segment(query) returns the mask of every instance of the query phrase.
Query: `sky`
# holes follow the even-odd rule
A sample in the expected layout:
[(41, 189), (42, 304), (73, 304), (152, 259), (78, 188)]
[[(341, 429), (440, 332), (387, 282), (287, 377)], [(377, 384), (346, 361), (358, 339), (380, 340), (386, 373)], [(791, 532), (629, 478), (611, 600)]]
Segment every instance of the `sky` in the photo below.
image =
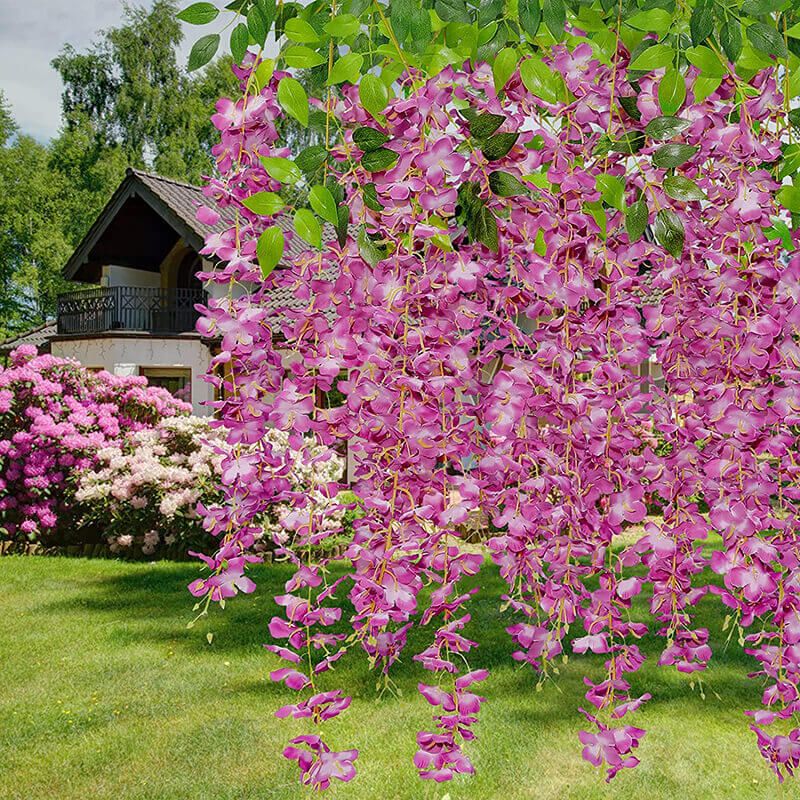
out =
[[(123, 17), (123, 0), (0, 0), (0, 87), (6, 95), (21, 131), (44, 142), (59, 133), (61, 82), (50, 63), (67, 41), (81, 51), (90, 44), (96, 32), (117, 25)], [(187, 26), (187, 39), (184, 43), (183, 59), (187, 58), (189, 49), (199, 31), (210, 32), (214, 26), (202, 28)], [(150, 0), (136, 0), (133, 4), (150, 6)]]

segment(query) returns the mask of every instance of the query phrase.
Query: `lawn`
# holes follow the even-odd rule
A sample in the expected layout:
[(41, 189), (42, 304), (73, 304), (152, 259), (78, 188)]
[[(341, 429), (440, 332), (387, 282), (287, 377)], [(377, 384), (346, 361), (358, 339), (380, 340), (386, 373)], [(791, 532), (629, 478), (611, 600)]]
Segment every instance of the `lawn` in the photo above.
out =
[[(304, 730), (304, 721), (276, 721), (272, 712), (292, 694), (270, 683), (266, 675), (279, 661), (263, 648), (267, 621), (275, 610), (271, 597), (288, 575), (284, 567), (266, 565), (255, 571), (260, 588), (254, 596), (239, 598), (190, 631), (191, 600), (184, 587), (197, 572), (192, 564), (153, 564), (38, 557), (0, 557), (0, 665), (5, 685), (0, 697), (0, 798), (72, 800), (240, 800), (303, 797), (294, 767), (279, 756), (286, 739)], [(745, 676), (752, 663), (734, 643), (725, 650), (719, 608), (712, 597), (701, 602), (700, 619), (711, 630), (716, 645), (704, 701), (683, 676), (654, 666), (657, 642), (644, 640), (649, 662), (634, 679), (634, 695), (650, 690), (654, 697), (633, 720), (649, 731), (638, 751), (643, 763), (637, 770), (620, 774), (609, 789), (600, 773), (581, 760), (576, 733), (583, 721), (575, 709), (582, 701), (584, 671), (597, 678), (602, 670), (602, 656), (573, 657), (556, 683), (537, 693), (532, 673), (515, 665), (497, 602), (502, 583), (492, 568), (481, 577), (482, 591), (472, 603), (472, 633), (481, 643), (472, 665), (492, 667), (492, 676), (481, 688), (490, 700), (483, 708), (472, 753), (477, 770), (475, 778), (438, 786), (417, 780), (411, 761), (416, 731), (429, 725), (430, 708), (414, 689), (423, 672), (407, 659), (395, 673), (401, 696), (375, 697), (375, 679), (358, 653), (350, 653), (326, 686), (343, 686), (355, 694), (350, 711), (327, 725), (332, 744), (360, 749), (357, 781), (336, 787), (328, 796), (347, 798), (513, 799), (530, 798), (800, 798), (800, 789), (790, 783), (779, 789), (757, 752), (742, 709), (758, 707), (759, 686)], [(410, 648), (424, 648), (428, 630), (410, 640)]]

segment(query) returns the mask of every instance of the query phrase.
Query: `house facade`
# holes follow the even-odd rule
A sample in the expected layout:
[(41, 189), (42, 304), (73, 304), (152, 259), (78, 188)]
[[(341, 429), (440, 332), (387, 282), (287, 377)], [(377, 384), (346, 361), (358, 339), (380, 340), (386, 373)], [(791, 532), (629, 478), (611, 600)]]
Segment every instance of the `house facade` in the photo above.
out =
[(88, 286), (59, 296), (55, 321), (2, 344), (5, 353), (22, 343), (32, 343), (55, 356), (73, 358), (89, 369), (105, 370), (118, 375), (143, 375), (149, 383), (166, 388), (178, 398), (189, 401), (197, 415), (211, 415), (214, 388), (202, 379), (208, 370), (215, 344), (195, 331), (198, 314), (194, 306), (207, 300), (209, 291), (223, 291), (220, 287), (204, 286), (196, 275), (213, 267), (199, 253), (209, 232), (228, 228), (231, 222), (221, 219), (216, 228), (205, 226), (196, 220), (197, 207), (204, 201), (200, 188), (129, 168), (125, 178), (63, 269), (65, 278)]

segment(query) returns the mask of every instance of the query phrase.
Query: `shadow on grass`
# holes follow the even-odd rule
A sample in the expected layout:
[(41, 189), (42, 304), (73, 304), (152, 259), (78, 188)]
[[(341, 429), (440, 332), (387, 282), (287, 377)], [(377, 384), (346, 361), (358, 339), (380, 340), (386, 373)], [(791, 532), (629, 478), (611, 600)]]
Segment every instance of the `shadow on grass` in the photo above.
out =
[[(81, 591), (66, 599), (39, 607), (40, 613), (89, 613), (92, 623), (113, 626), (108, 633), (120, 647), (146, 642), (167, 645), (195, 655), (206, 652), (211, 658), (230, 658), (262, 653), (264, 657), (264, 673), (278, 666), (278, 660), (261, 648), (269, 639), (267, 623), (280, 610), (272, 598), (283, 591), (292, 569), (285, 565), (257, 565), (251, 573), (258, 586), (255, 595), (241, 595), (228, 602), (224, 611), (213, 605), (208, 616), (190, 630), (186, 628), (195, 602), (185, 587), (200, 574), (195, 564), (159, 562), (155, 564), (131, 564), (127, 570), (114, 563), (88, 577), (80, 577)], [(465, 633), (481, 645), (470, 660), (473, 667), (495, 668), (490, 682), (501, 686), (504, 693), (526, 696), (535, 690), (536, 676), (526, 667), (521, 669), (510, 657), (514, 647), (505, 630), (517, 617), (500, 611), (500, 598), (506, 588), (495, 567), (487, 562), (481, 575), (466, 583), (481, 589), (468, 605), (472, 620)], [(697, 627), (708, 627), (714, 653), (709, 671), (701, 677), (708, 690), (705, 707), (719, 696), (724, 706), (758, 707), (759, 685), (745, 676), (756, 664), (744, 653), (734, 637), (728, 645), (721, 625), (726, 612), (716, 597), (706, 596), (696, 608)], [(691, 691), (688, 677), (677, 674), (674, 669), (655, 667), (665, 642), (659, 637), (649, 633), (639, 644), (647, 660), (641, 671), (631, 677), (633, 695), (649, 691), (653, 696), (648, 708), (671, 703), (704, 705), (698, 691)], [(583, 676), (602, 681), (604, 656), (572, 656), (556, 678), (562, 702), (515, 710), (517, 717), (542, 723), (574, 718), (576, 706), (583, 701)], [(407, 696), (420, 680), (431, 682), (431, 676), (410, 658), (431, 643), (433, 627), (411, 631), (404, 659), (393, 668), (392, 679)], [(377, 675), (365, 668), (366, 661), (359, 652), (352, 652), (337, 666), (336, 685), (346, 685), (355, 696), (374, 696)], [(237, 691), (261, 695), (286, 694), (283, 688), (261, 680), (238, 683)], [(633, 605), (632, 618), (647, 622), (653, 631), (658, 627), (648, 616), (649, 597), (639, 597)], [(346, 600), (346, 588), (338, 590), (345, 621), (353, 610)], [(207, 649), (205, 634), (214, 631), (214, 649)], [(581, 626), (574, 626), (566, 640), (583, 635)], [(702, 578), (711, 582), (719, 579), (710, 572)], [(334, 571), (340, 574), (345, 568), (339, 564)], [(349, 632), (344, 623), (337, 630)]]

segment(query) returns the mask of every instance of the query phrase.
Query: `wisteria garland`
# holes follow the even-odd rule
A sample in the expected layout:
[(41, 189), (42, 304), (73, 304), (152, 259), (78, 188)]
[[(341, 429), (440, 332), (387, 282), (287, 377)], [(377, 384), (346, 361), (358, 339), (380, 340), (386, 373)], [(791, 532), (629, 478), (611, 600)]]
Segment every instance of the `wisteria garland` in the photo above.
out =
[[(649, 628), (629, 616), (633, 596), (652, 589), (651, 613), (665, 644), (659, 663), (689, 674), (704, 671), (711, 656), (707, 630), (695, 626), (693, 608), (707, 592), (717, 592), (766, 682), (762, 710), (749, 711), (758, 746), (781, 781), (799, 765), (800, 606), (797, 462), (800, 259), (775, 197), (780, 184), (770, 170), (786, 132), (784, 103), (769, 69), (745, 84), (731, 73), (705, 98), (693, 95), (694, 67), (686, 75), (688, 100), (676, 117), (662, 115), (657, 93), (662, 71), (638, 77), (639, 95), (620, 98), (627, 52), (603, 66), (583, 44), (572, 51), (557, 45), (547, 65), (559, 89), (524, 62), (497, 94), (489, 67), (445, 71), (425, 83), (406, 72), (402, 98), (391, 101), (378, 125), (349, 86), (323, 104), (333, 131), (324, 171), (347, 214), (348, 234), (316, 245), (290, 238), (281, 268), (261, 280), (257, 242), (276, 220), (250, 210), (244, 201), (283, 189), (277, 169), (290, 154), (277, 139), (279, 72), (257, 92), (251, 59), (240, 71), (245, 97), (220, 101), (214, 121), (222, 136), (214, 152), (222, 176), (210, 183), (200, 219), (216, 221), (216, 207), (236, 209), (238, 225), (208, 238), (205, 252), (223, 263), (209, 279), (232, 286), (227, 298), (209, 304), (201, 324), (205, 333), (220, 336), (227, 397), (216, 405), (233, 441), (244, 447), (223, 466), (227, 505), (208, 510), (207, 524), (223, 539), (218, 553), (205, 559), (211, 574), (191, 587), (207, 603), (255, 588), (246, 574), (256, 518), (277, 501), (294, 504), (282, 523), (296, 535), (281, 550), (297, 567), (270, 625), (271, 650), (288, 664), (271, 676), (305, 695), (276, 714), (309, 719), (314, 732), (294, 739), (283, 754), (298, 764), (303, 782), (320, 789), (355, 776), (356, 750), (333, 750), (321, 724), (346, 710), (351, 700), (340, 689), (320, 692), (315, 680), (354, 644), (361, 645), (373, 667), (388, 675), (413, 624), (431, 626), (430, 645), (412, 657), (433, 674), (418, 690), (434, 709), (434, 730), (419, 733), (415, 764), (422, 778), (443, 781), (474, 770), (467, 748), (483, 698), (476, 689), (488, 672), (468, 666), (475, 643), (464, 636), (470, 596), (459, 580), (480, 571), (483, 558), (460, 547), (460, 524), (482, 510), (498, 532), (487, 545), (507, 584), (514, 657), (545, 676), (565, 650), (605, 655), (606, 678), (587, 683), (583, 757), (612, 776), (634, 765), (643, 731), (627, 720), (651, 695), (632, 696), (629, 678), (645, 660), (637, 643)], [(264, 435), (273, 426), (290, 432), (293, 447), (310, 455), (315, 444), (349, 441), (356, 462), (353, 489), (367, 512), (356, 524), (347, 577), (331, 581), (326, 562), (302, 560), (312, 545), (335, 532), (308, 496), (290, 492), (284, 461)], [(614, 546), (627, 524), (644, 522), (648, 503), (664, 508), (632, 546)], [(353, 608), (351, 637), (329, 631), (342, 615), (335, 596), (347, 587)], [(306, 306), (280, 309), (280, 334), (267, 300), (281, 286)], [(317, 408), (316, 398), (337, 384), (347, 397), (341, 408)], [(636, 371), (652, 355), (665, 376), (662, 389)], [(701, 551), (710, 530), (720, 533), (724, 546), (708, 560)], [(700, 583), (707, 565), (723, 575), (723, 589)], [(341, 486), (313, 487), (333, 499)]]

